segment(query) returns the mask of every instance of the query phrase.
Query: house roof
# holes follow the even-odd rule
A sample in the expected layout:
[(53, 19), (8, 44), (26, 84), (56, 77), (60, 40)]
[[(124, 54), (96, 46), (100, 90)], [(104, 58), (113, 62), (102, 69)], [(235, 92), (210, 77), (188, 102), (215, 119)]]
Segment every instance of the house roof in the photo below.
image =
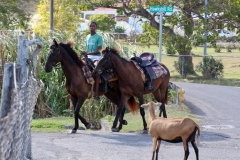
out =
[(95, 11), (116, 11), (118, 9), (108, 8), (101, 7), (94, 10)]

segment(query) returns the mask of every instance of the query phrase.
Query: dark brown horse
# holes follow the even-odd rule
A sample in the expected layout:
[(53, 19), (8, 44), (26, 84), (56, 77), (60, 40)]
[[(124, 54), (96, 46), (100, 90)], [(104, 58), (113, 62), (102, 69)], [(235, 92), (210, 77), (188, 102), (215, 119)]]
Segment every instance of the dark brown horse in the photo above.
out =
[[(122, 107), (123, 108), (124, 108), (124, 104), (128, 101), (129, 98), (133, 97), (133, 96), (138, 98), (140, 104), (141, 106), (144, 102), (143, 95), (146, 94), (151, 93), (148, 88), (144, 90), (144, 84), (141, 75), (141, 73), (132, 62), (125, 59), (121, 57), (117, 51), (117, 50), (109, 48), (104, 49), (102, 53), (104, 54), (103, 55), (99, 61), (94, 71), (95, 74), (99, 74), (105, 70), (111, 68), (114, 70), (119, 79), (119, 83), (118, 84), (121, 94), (121, 98), (119, 107), (113, 125), (113, 130), (117, 125), (117, 121), (120, 115)], [(170, 79), (170, 75), (169, 71), (166, 66), (160, 63), (167, 71), (167, 74), (163, 75), (158, 78), (153, 80), (152, 82), (154, 89), (152, 93), (157, 101), (163, 103), (160, 107), (160, 111), (159, 115), (160, 117), (162, 112), (163, 112), (163, 116), (167, 118), (167, 116), (165, 108), (165, 103), (167, 103), (168, 91), (168, 84)], [(143, 121), (144, 131), (148, 130), (147, 129), (147, 124), (145, 118), (145, 112), (143, 108), (140, 108), (140, 113), (142, 117)]]
[[(78, 54), (73, 50), (72, 45), (70, 42), (66, 43), (67, 44), (63, 43), (58, 44), (55, 39), (50, 47), (50, 48), (47, 61), (45, 65), (45, 71), (47, 72), (51, 72), (53, 67), (55, 67), (57, 63), (61, 62), (61, 67), (65, 75), (66, 79), (65, 85), (66, 89), (71, 96), (71, 100), (74, 107), (75, 126), (72, 130), (72, 133), (76, 133), (77, 129), (79, 128), (79, 124), (78, 119), (80, 119), (83, 124), (89, 129), (92, 125), (84, 118), (79, 114), (80, 109), (85, 100), (89, 97), (89, 93), (91, 90), (92, 85), (88, 83), (87, 82), (84, 76), (84, 74), (82, 68), (85, 64), (80, 58), (79, 60)], [(114, 104), (119, 105), (120, 99), (120, 92), (117, 85), (118, 81), (112, 81), (114, 82), (110, 82), (112, 87), (113, 91), (109, 92), (101, 92), (100, 95), (104, 95), (114, 103)], [(121, 129), (122, 125), (125, 108), (124, 108), (122, 112), (119, 120), (120, 122), (119, 129)], [(134, 112), (134, 111), (139, 108), (133, 105), (132, 106), (128, 105), (129, 108), (130, 106), (130, 110)], [(131, 103), (131, 101), (128, 102)]]

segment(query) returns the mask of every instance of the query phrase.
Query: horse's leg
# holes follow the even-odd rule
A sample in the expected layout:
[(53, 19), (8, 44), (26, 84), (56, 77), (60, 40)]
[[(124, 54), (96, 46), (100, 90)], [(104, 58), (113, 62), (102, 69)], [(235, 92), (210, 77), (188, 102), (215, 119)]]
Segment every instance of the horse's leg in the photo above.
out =
[(121, 97), (118, 109), (117, 110), (117, 111), (113, 124), (112, 128), (112, 132), (119, 132), (119, 128), (116, 128), (121, 112), (122, 113), (124, 106), (125, 108), (126, 101), (129, 99), (125, 96), (121, 96)]
[(85, 100), (85, 98), (81, 97), (82, 98), (78, 98), (77, 107), (76, 112), (78, 115), (78, 117), (83, 124), (84, 124), (87, 129), (88, 129), (92, 126), (91, 125), (90, 123), (86, 121), (86, 119), (82, 117), (79, 113), (80, 109), (82, 106)]
[(165, 105), (165, 99), (167, 102), (168, 90), (168, 81), (164, 81), (164, 82), (160, 87), (160, 93), (162, 106), (161, 104), (160, 109), (161, 109), (163, 113), (163, 117), (166, 118), (167, 118), (167, 115)]
[(123, 107), (119, 120), (119, 126), (118, 127), (119, 131), (122, 129), (122, 125), (125, 124), (125, 126), (127, 121), (122, 118), (124, 118), (125, 110), (127, 108)]
[(157, 90), (152, 93), (154, 96), (155, 100), (162, 103), (159, 109), (160, 110), (159, 115), (160, 118), (162, 113), (163, 113), (163, 117), (167, 118), (167, 116), (165, 108), (165, 101), (164, 103), (165, 97), (165, 91), (164, 94), (161, 92), (161, 88), (159, 87)]
[[(109, 99), (116, 105), (119, 106), (120, 101), (121, 93), (119, 90), (115, 90), (115, 92), (109, 92), (105, 93), (105, 96)], [(127, 125), (127, 121), (122, 118), (124, 118), (125, 110), (127, 108), (123, 107), (122, 112), (120, 116), (119, 123), (120, 123), (118, 128), (119, 128), (120, 131), (122, 129), (122, 125)]]
[[(143, 128), (144, 126), (143, 131), (143, 133), (148, 133), (147, 128), (147, 123), (145, 117), (145, 112), (144, 108), (140, 107), (140, 114), (141, 114), (143, 122)], [(142, 95), (139, 97), (138, 98), (140, 104), (138, 105), (142, 106), (140, 105), (144, 104), (144, 102), (143, 95)]]
[(75, 124), (73, 128), (72, 129), (71, 133), (76, 133), (78, 128), (79, 128), (78, 117), (75, 113), (76, 106), (77, 102), (77, 97), (71, 96), (71, 100), (74, 107), (74, 120)]

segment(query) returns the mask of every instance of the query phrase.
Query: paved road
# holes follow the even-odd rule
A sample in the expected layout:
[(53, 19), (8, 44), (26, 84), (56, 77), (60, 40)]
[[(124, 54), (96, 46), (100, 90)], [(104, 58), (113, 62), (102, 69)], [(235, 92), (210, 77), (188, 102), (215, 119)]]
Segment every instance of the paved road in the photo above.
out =
[[(185, 104), (191, 107), (192, 112), (199, 116), (202, 120), (200, 124), (201, 128), (201, 142), (199, 149), (200, 159), (209, 160), (240, 160), (240, 106), (239, 108), (240, 100), (240, 88), (200, 84), (178, 83), (185, 91)], [(80, 131), (76, 134), (60, 133), (32, 133), (32, 143), (33, 159), (38, 160), (65, 160), (69, 159), (80, 160), (146, 160), (151, 159), (152, 140), (148, 134), (136, 133), (111, 133), (103, 130), (101, 131)], [(159, 155), (159, 159), (166, 160), (182, 160), (184, 155), (182, 143), (174, 144), (162, 142)], [(190, 144), (190, 160), (195, 159), (195, 154)]]

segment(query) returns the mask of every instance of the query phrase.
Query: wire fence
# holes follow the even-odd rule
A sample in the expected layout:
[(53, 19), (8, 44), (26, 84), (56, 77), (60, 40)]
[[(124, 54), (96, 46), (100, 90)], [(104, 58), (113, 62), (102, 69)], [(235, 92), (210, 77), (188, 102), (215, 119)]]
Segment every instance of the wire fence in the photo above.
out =
[[(43, 83), (40, 81), (32, 77), (30, 77), (24, 84), (20, 89), (14, 88), (11, 93), (11, 106), (9, 111), (6, 116), (2, 117), (0, 120), (0, 159), (2, 160), (7, 159), (11, 160), (28, 159), (32, 159), (31, 148), (31, 140), (30, 123), (32, 119), (33, 112), (37, 99), (38, 95), (43, 87)], [(24, 101), (26, 103), (24, 106)]]
[[(222, 77), (215, 77), (218, 78), (225, 78), (236, 79), (240, 79), (240, 71), (239, 73), (240, 67), (240, 56), (213, 56), (209, 55), (205, 57), (208, 57), (210, 60), (211, 65), (214, 67), (215, 76), (219, 75), (217, 74), (218, 70), (216, 61), (220, 61), (223, 65), (223, 72)], [(196, 70), (196, 66), (200, 64), (198, 63), (203, 63), (203, 60), (204, 56), (186, 55), (163, 55), (163, 63), (167, 63), (168, 64), (167, 66), (172, 74), (172, 75), (177, 74), (179, 74), (183, 76), (186, 75), (186, 72), (184, 68), (187, 64), (186, 59), (187, 57), (191, 57), (192, 59), (193, 67), (198, 75), (202, 76), (202, 73)], [(180, 72), (175, 69), (174, 63), (178, 62), (178, 60), (181, 64), (181, 67)]]
[[(38, 95), (43, 87), (44, 85), (42, 81), (35, 79), (36, 75), (36, 67), (37, 55), (40, 51), (42, 47), (42, 43), (37, 39), (33, 40), (26, 40), (26, 36), (19, 36), (18, 51), (18, 63), (16, 64), (11, 62), (4, 64), (3, 80), (1, 101), (0, 112), (0, 160), (7, 160), (32, 159), (31, 146), (31, 137), (30, 124), (32, 119), (33, 111), (37, 101)], [(25, 62), (29, 60), (28, 47), (34, 45), (38, 45), (32, 54), (33, 60), (33, 67), (31, 72), (29, 72), (29, 63)]]

